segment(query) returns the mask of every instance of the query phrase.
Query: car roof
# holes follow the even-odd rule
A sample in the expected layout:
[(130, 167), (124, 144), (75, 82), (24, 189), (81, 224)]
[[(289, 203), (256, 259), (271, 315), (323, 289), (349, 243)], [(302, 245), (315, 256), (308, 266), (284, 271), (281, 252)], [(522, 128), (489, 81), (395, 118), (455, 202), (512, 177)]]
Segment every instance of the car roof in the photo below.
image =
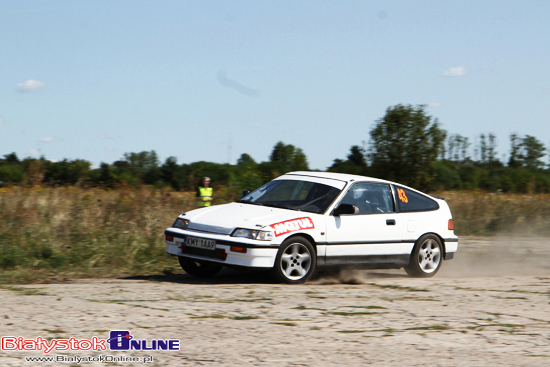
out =
[(309, 177), (314, 177), (318, 178), (331, 179), (346, 182), (361, 181), (365, 181), (387, 183), (393, 183), (393, 182), (385, 180), (364, 176), (348, 174), (329, 172), (311, 171), (298, 171), (286, 173), (282, 176), (291, 175)]
[(287, 175), (301, 176), (306, 177), (311, 177), (337, 180), (337, 181), (349, 183), (357, 181), (363, 181), (376, 182), (390, 184), (395, 184), (419, 193), (425, 196), (428, 196), (439, 201), (444, 201), (445, 199), (443, 197), (433, 196), (408, 186), (394, 182), (386, 180), (365, 176), (356, 175), (339, 173), (330, 172), (312, 171), (296, 171), (287, 173), (278, 178), (282, 178)]

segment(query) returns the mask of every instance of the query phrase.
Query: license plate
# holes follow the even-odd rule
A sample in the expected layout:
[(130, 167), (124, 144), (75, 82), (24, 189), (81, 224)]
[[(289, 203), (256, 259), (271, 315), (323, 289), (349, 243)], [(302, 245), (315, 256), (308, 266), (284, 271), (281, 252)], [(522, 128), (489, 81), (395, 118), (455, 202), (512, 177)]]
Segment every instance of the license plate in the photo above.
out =
[(215, 240), (206, 239), (193, 237), (187, 237), (186, 242), (186, 246), (199, 248), (211, 250), (214, 250), (216, 244)]

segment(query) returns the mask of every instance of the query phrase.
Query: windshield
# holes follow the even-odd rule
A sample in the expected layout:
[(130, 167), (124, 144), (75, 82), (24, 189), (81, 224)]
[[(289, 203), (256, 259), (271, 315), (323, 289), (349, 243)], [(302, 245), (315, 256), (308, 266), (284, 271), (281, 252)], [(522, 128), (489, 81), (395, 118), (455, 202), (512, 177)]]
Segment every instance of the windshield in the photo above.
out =
[(317, 213), (324, 213), (329, 206), (341, 191), (334, 187), (314, 182), (295, 180), (281, 180), (272, 181), (264, 185), (243, 198), (238, 202), (275, 207)]

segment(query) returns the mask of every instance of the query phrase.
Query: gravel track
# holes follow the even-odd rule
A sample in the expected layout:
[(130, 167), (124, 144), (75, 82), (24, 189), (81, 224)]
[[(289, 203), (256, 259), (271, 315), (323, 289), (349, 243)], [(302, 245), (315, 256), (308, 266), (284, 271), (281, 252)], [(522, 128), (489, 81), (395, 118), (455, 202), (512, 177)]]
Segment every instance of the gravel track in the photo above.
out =
[[(505, 238), (485, 239), (461, 239), (456, 259), (444, 263), (442, 269), (433, 279), (412, 279), (401, 270), (351, 271), (322, 276), (304, 285), (291, 286), (273, 283), (259, 272), (246, 273), (227, 270), (209, 281), (200, 281), (185, 274), (119, 279), (98, 279), (76, 280), (61, 284), (0, 286), (0, 336), (22, 336), (27, 339), (45, 338), (108, 339), (110, 330), (129, 330), (136, 339), (180, 339), (180, 351), (85, 352), (52, 352), (48, 355), (92, 356), (109, 355), (133, 357), (154, 357), (149, 366), (396, 366), (550, 366), (550, 239)], [(0, 366), (103, 366), (110, 365), (137, 366), (143, 363), (59, 362), (25, 362), (25, 356), (45, 356), (42, 352), (0, 350)]]

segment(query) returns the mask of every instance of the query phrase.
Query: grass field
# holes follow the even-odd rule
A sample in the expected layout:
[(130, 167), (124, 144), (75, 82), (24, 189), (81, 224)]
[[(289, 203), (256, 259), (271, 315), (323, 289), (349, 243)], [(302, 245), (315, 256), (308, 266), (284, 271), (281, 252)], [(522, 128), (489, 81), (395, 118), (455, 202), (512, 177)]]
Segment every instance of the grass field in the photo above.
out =
[(460, 236), (470, 235), (481, 236), (550, 236), (550, 194), (513, 194), (458, 191), (460, 192), (445, 192), (433, 194), (445, 198), (451, 209), (454, 219), (455, 233)]
[[(179, 269), (176, 260), (164, 252), (163, 231), (173, 222), (177, 215), (195, 207), (194, 193), (144, 187), (136, 188), (123, 187), (115, 190), (89, 189), (70, 187), (48, 188), (38, 186), (33, 188), (0, 188), (0, 283), (22, 283), (60, 281), (68, 278), (112, 276), (172, 272)], [(463, 235), (550, 236), (550, 194), (529, 195), (469, 192), (444, 192), (435, 194), (445, 197), (453, 212), (456, 234)], [(216, 204), (226, 202), (227, 191), (222, 188), (216, 191)]]
[(176, 261), (164, 253), (163, 232), (179, 214), (194, 205), (194, 194), (152, 189), (144, 187), (138, 189), (122, 188), (115, 190), (83, 189), (72, 187), (50, 188), (35, 187), (29, 188), (2, 189), (0, 193), (0, 282), (16, 282), (20, 283), (40, 281), (41, 277), (45, 279), (97, 276), (110, 276), (124, 274), (140, 274), (175, 270)]

